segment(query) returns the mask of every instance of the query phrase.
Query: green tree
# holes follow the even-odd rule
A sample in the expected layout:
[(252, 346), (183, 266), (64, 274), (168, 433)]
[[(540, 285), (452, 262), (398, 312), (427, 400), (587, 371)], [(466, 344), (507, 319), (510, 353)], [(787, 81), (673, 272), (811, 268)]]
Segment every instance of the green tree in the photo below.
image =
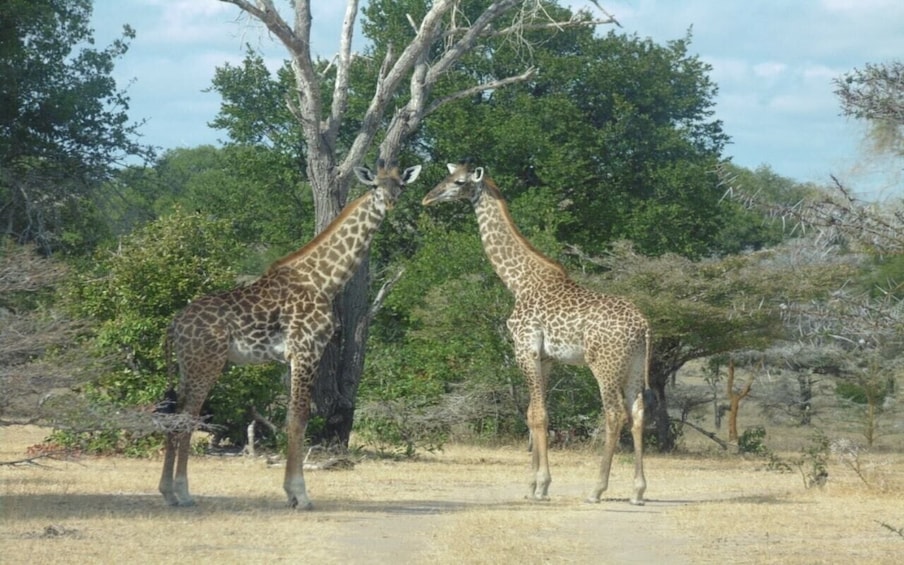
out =
[[(440, 163), (469, 155), (487, 167), (514, 206), (523, 195), (544, 190), (557, 213), (556, 240), (580, 247), (590, 254), (602, 253), (613, 239), (631, 239), (644, 254), (678, 253), (695, 257), (719, 251), (717, 235), (725, 224), (726, 212), (737, 205), (719, 201), (723, 191), (713, 171), (727, 140), (719, 121), (712, 118), (716, 88), (707, 75), (711, 67), (689, 54), (690, 36), (661, 45), (650, 40), (613, 32), (600, 38), (588, 30), (578, 29), (540, 43), (533, 53), (540, 70), (530, 81), (443, 108), (423, 131), (424, 143)], [(520, 54), (502, 46), (467, 66), (460, 71), (505, 76), (518, 65)], [(532, 218), (518, 223), (526, 233), (546, 229), (541, 215), (535, 225)]]
[(5, 233), (20, 242), (35, 242), (46, 252), (66, 248), (82, 250), (103, 238), (103, 219), (97, 209), (97, 187), (110, 176), (114, 164), (126, 156), (149, 157), (152, 151), (135, 141), (138, 124), (129, 124), (127, 115), (128, 99), (124, 91), (118, 90), (112, 74), (115, 61), (125, 54), (135, 31), (125, 25), (122, 36), (103, 50), (84, 46), (94, 43), (90, 26), (91, 0), (8, 0), (4, 2), (0, 39), (0, 211)]

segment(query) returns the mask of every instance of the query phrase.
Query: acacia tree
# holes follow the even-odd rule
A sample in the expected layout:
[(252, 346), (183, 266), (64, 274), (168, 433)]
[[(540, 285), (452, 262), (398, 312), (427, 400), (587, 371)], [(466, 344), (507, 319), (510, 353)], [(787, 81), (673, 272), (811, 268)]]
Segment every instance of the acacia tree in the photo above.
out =
[(904, 64), (900, 61), (892, 61), (881, 64), (867, 64), (861, 69), (856, 69), (834, 80), (836, 87), (835, 93), (840, 99), (843, 115), (867, 121), (870, 127), (870, 133), (875, 146), (878, 150), (904, 156)]
[[(866, 273), (844, 280), (822, 301), (789, 302), (783, 316), (798, 350), (816, 350), (819, 354), (797, 355), (792, 365), (798, 371), (825, 371), (826, 360), (848, 391), (839, 396), (860, 396), (868, 410), (862, 422), (868, 443), (874, 441), (883, 396), (894, 389), (896, 376), (901, 374), (901, 353), (904, 349), (904, 238), (904, 207), (899, 200), (876, 203), (863, 200), (854, 191), (832, 175), (832, 185), (812, 192), (792, 205), (764, 201), (735, 176), (722, 169), (720, 176), (730, 195), (774, 218), (780, 218), (789, 229), (809, 233), (814, 253), (824, 253), (827, 248), (843, 248), (859, 261)], [(904, 69), (899, 62), (876, 65), (868, 64), (835, 80), (843, 114), (868, 122), (876, 147), (899, 158), (902, 154), (901, 141), (904, 137), (904, 96), (901, 87)], [(805, 375), (800, 380), (804, 399), (809, 397), (809, 379)], [(780, 351), (775, 357), (787, 365)]]
[[(381, 60), (369, 102), (359, 118), (357, 132), (346, 141), (339, 136), (350, 105), (352, 77), (357, 57), (351, 48), (359, 2), (348, 0), (339, 40), (339, 50), (327, 73), (312, 56), (310, 43), (312, 20), (310, 0), (292, 2), (292, 25), (276, 8), (271, 0), (220, 0), (237, 6), (243, 13), (263, 24), (287, 49), (294, 78), (294, 92), (286, 93), (286, 104), (298, 126), (303, 141), (304, 165), (314, 196), (315, 229), (319, 232), (333, 220), (346, 202), (354, 168), (360, 164), (378, 137), (378, 130), (386, 128), (378, 147), (381, 158), (395, 160), (403, 143), (420, 126), (426, 116), (447, 103), (530, 78), (534, 70), (528, 67), (516, 75), (484, 82), (476, 77), (456, 91), (434, 96), (434, 87), (459, 64), (464, 56), (497, 37), (520, 38), (524, 30), (537, 27), (564, 28), (613, 23), (611, 16), (594, 19), (585, 14), (556, 21), (550, 19), (541, 0), (501, 0), (477, 3), (452, 0), (397, 2), (371, 1), (366, 12), (371, 21), (388, 14), (390, 24), (405, 30), (407, 45), (385, 45), (373, 51)], [(324, 439), (347, 443), (354, 414), (354, 402), (363, 367), (364, 351), (372, 309), (367, 307), (368, 264), (366, 260), (335, 303), (341, 329), (324, 354), (313, 393), (318, 415), (325, 418)]]

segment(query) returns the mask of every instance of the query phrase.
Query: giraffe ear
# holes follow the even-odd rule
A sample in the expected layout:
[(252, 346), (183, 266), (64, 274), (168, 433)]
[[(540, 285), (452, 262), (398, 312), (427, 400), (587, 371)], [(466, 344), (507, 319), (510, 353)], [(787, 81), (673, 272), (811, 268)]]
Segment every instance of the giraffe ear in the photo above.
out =
[(374, 175), (371, 170), (366, 167), (359, 166), (353, 169), (356, 176), (360, 182), (366, 185), (373, 186), (377, 183), (376, 182)]
[(457, 164), (453, 163), (447, 163), (447, 167), (450, 173), (454, 173), (457, 170), (458, 166)]
[(472, 182), (480, 182), (484, 175), (484, 171), (483, 167), (476, 167), (472, 173), (471, 178)]
[(422, 165), (415, 165), (404, 170), (402, 174), (402, 180), (406, 185), (415, 181), (419, 175), (421, 171)]

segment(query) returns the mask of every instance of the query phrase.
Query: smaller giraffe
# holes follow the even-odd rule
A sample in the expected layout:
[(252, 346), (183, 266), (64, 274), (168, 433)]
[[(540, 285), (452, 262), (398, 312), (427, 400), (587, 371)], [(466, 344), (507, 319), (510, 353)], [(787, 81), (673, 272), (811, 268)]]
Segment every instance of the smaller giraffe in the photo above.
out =
[[(303, 444), (311, 407), (311, 387), (319, 360), (336, 327), (332, 302), (365, 257), (375, 233), (405, 187), (419, 176), (420, 164), (402, 171), (379, 160), (376, 175), (363, 166), (354, 169), (357, 179), (373, 189), (346, 206), (338, 216), (308, 244), (272, 264), (266, 273), (251, 285), (196, 300), (175, 316), (167, 335), (167, 350), (174, 354), (181, 374), (175, 410), (197, 417), (206, 398), (227, 363), (254, 364), (280, 361), (290, 365), (289, 401), (287, 417), (287, 457), (284, 486), (290, 508), (310, 509), (312, 505), (307, 495), (303, 473)], [(188, 488), (187, 468), (191, 431), (167, 433), (164, 463), (159, 489), (170, 506), (189, 506), (194, 504)]]
[[(540, 253), (520, 232), (511, 217), (505, 199), (493, 181), (484, 175), (483, 168), (463, 162), (448, 165), (450, 174), (423, 198), (424, 205), (457, 200), (469, 200), (474, 207), (485, 252), (496, 272), (515, 298), (514, 309), (507, 322), (514, 344), (516, 360), (525, 375), (530, 395), (527, 417), (532, 445), (532, 472), (529, 495), (537, 500), (547, 500), (551, 478), (548, 462), (548, 414), (546, 404), (546, 388), (552, 361), (589, 366), (598, 383), (605, 413), (606, 437), (598, 481), (587, 500), (596, 503), (607, 488), (612, 460), (622, 427), (629, 420), (624, 388), (632, 384), (639, 391), (631, 407), (631, 427), (635, 451), (634, 490), (630, 502), (641, 506), (646, 485), (643, 469), (643, 445), (644, 398), (649, 398), (649, 370), (652, 343), (650, 326), (642, 313), (630, 302), (622, 298), (595, 293), (574, 283), (559, 264)], [(630, 382), (632, 372), (643, 374), (643, 383)]]

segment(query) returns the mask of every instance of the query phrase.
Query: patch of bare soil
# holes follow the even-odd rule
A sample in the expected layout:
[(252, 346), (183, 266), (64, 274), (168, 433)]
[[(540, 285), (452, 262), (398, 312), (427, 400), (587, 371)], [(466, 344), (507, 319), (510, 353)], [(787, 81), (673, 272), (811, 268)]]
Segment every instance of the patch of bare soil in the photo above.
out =
[[(42, 464), (0, 465), (0, 554), (5, 562), (75, 563), (98, 562), (174, 563), (178, 562), (455, 563), (837, 563), (853, 557), (863, 563), (894, 563), (904, 549), (904, 538), (879, 523), (904, 527), (904, 506), (902, 502), (904, 457), (890, 454), (876, 464), (886, 486), (872, 488), (840, 466), (830, 467), (830, 483), (821, 491), (803, 489), (799, 475), (764, 472), (761, 463), (736, 458), (665, 457), (653, 455), (647, 457), (648, 503), (642, 507), (628, 505), (633, 464), (628, 454), (616, 457), (608, 498), (596, 505), (582, 502), (595, 478), (599, 457), (589, 449), (552, 452), (551, 502), (526, 502), (528, 454), (522, 447), (483, 448), (454, 445), (442, 453), (402, 462), (366, 458), (350, 470), (307, 471), (307, 483), (315, 508), (311, 513), (286, 509), (281, 488), (283, 469), (261, 457), (193, 457), (188, 468), (192, 487), (199, 504), (192, 508), (168, 508), (156, 490), (161, 461), (106, 458), (37, 461)], [(24, 458), (27, 447), (39, 442), (48, 431), (30, 426), (0, 427), (0, 462)]]

